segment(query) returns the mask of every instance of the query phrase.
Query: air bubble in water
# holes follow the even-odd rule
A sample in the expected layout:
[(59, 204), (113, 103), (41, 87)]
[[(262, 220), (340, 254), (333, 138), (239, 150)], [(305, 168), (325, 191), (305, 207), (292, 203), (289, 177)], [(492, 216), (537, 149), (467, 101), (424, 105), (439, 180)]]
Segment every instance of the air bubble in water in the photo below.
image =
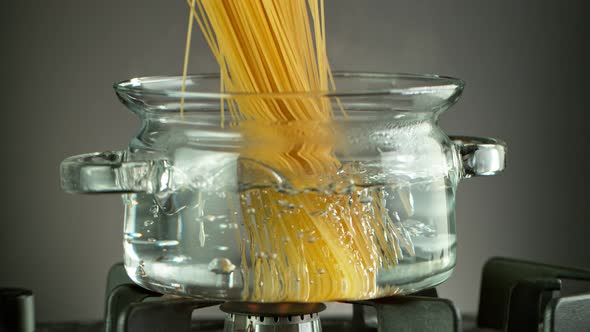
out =
[(199, 225), (200, 225), (199, 234), (199, 242), (201, 247), (204, 247), (205, 245), (206, 238), (207, 236), (205, 232), (205, 226), (203, 222), (200, 222)]
[(156, 259), (157, 262), (170, 263), (182, 263), (187, 262), (191, 260), (191, 257), (186, 256), (182, 255), (168, 255), (166, 256), (161, 256)]
[(169, 215), (173, 215), (181, 211), (187, 207), (189, 202), (194, 201), (191, 197), (193, 193), (189, 192), (188, 190), (176, 191), (169, 190), (165, 190), (154, 194), (155, 200), (159, 207), (165, 214)]
[(403, 222), (404, 230), (408, 233), (407, 235), (411, 237), (432, 237), (436, 236), (436, 229), (429, 225), (423, 222), (418, 220), (408, 219)]
[(327, 215), (328, 211), (326, 210), (317, 210), (319, 211), (314, 211), (309, 214), (313, 217), (325, 217)]
[(215, 221), (218, 222), (224, 222), (228, 220), (229, 218), (229, 216), (225, 215), (218, 215), (215, 217)]
[(288, 201), (284, 200), (277, 200), (277, 203), (284, 208), (289, 209), (291, 210), (296, 208), (295, 204), (292, 203)]
[(265, 252), (258, 252), (255, 254), (256, 258), (264, 259), (268, 259), (269, 257), (269, 255)]
[(342, 194), (349, 194), (354, 188), (354, 183), (352, 179), (348, 178), (343, 178), (345, 179), (337, 180), (335, 181), (328, 186), (329, 193)]
[(309, 243), (314, 243), (318, 241), (319, 239), (319, 238), (314, 236), (310, 236), (308, 237), (307, 237), (306, 241)]
[(159, 207), (156, 203), (156, 205), (154, 205), (150, 208), (150, 212), (153, 216), (154, 218), (158, 216), (159, 211)]
[(152, 220), (148, 220), (144, 221), (144, 226), (147, 227), (148, 227), (154, 224), (154, 221)]
[(363, 194), (360, 198), (360, 202), (364, 204), (369, 204), (373, 201), (373, 197), (369, 195), (365, 194)]
[(144, 262), (142, 259), (140, 262), (139, 260), (138, 266), (136, 269), (136, 276), (140, 278), (143, 278), (147, 276), (147, 274), (145, 271), (144, 266)]
[(175, 240), (166, 240), (164, 241), (159, 241), (154, 244), (159, 247), (170, 247), (177, 246), (179, 245), (179, 241)]
[(358, 161), (354, 161), (356, 162), (350, 162), (344, 165), (343, 166), (341, 170), (346, 174), (351, 175), (359, 174), (363, 174), (367, 172), (367, 170), (365, 166), (360, 162)]
[(229, 274), (234, 271), (236, 267), (229, 259), (225, 258), (215, 258), (209, 263), (208, 267), (209, 271), (210, 271), (217, 274)]

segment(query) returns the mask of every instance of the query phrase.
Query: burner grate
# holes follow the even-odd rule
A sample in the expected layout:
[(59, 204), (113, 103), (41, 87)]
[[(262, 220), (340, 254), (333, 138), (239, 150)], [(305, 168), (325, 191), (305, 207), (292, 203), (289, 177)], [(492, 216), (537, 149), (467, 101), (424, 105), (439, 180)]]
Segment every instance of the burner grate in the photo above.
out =
[(484, 265), (477, 322), (479, 327), (501, 329), (510, 332), (538, 331), (540, 323), (547, 325), (545, 331), (590, 331), (590, 312), (587, 308), (590, 304), (590, 293), (577, 296), (560, 296), (563, 282), (569, 280), (578, 280), (587, 282), (585, 292), (590, 291), (590, 270), (563, 267), (505, 258), (492, 258)]
[[(451, 332), (461, 331), (463, 327), (458, 311), (451, 301), (437, 297), (436, 290), (432, 289), (408, 296), (398, 296), (368, 301), (353, 302), (353, 319), (321, 319), (321, 325), (318, 313), (326, 307), (322, 304), (262, 304), (226, 303), (221, 306), (222, 311), (229, 312), (224, 325), (224, 320), (196, 320), (191, 318), (193, 311), (221, 304), (190, 299), (166, 297), (134, 285), (127, 276), (122, 264), (116, 264), (109, 272), (104, 323), (94, 322), (51, 324), (37, 324), (36, 332), (63, 332), (68, 331), (91, 332), (152, 332), (161, 331), (182, 332), (207, 331), (260, 331), (386, 332), (390, 331)], [(532, 332), (590, 331), (590, 270), (575, 269), (504, 258), (493, 258), (486, 263), (483, 273), (477, 327), (466, 327), (465, 331), (481, 331)], [(33, 294), (29, 291), (18, 289), (0, 289), (0, 331), (33, 332), (34, 326)], [(577, 281), (579, 288), (574, 294), (567, 294), (564, 285), (573, 280)]]

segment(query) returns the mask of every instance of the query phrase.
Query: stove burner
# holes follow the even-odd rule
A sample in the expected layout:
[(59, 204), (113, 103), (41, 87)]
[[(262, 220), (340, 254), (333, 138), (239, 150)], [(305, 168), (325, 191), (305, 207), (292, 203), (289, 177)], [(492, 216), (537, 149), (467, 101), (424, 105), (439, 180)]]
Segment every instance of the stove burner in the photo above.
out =
[(322, 330), (318, 312), (320, 312), (326, 309), (326, 305), (319, 303), (290, 303), (268, 304), (232, 302), (227, 302), (220, 306), (221, 310), (227, 313), (224, 325), (224, 332), (234, 332), (238, 331), (255, 332), (272, 332), (276, 331), (295, 332), (318, 332)]
[(324, 311), (327, 307), (321, 303), (258, 303), (236, 302), (227, 302), (221, 305), (221, 310), (227, 313), (264, 316), (268, 316), (275, 317), (273, 316), (283, 317), (304, 315), (311, 314), (315, 314)]

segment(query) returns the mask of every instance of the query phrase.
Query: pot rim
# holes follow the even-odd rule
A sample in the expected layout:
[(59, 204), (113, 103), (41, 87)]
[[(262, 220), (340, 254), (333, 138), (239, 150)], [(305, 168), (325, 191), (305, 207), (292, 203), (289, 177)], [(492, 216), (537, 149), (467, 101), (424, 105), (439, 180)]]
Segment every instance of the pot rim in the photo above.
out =
[[(360, 72), (334, 72), (333, 76), (336, 81), (348, 79), (369, 80), (382, 84), (372, 88), (338, 89), (334, 91), (304, 91), (264, 93), (242, 92), (219, 92), (219, 85), (216, 90), (208, 89), (182, 92), (180, 86), (183, 76), (150, 76), (133, 78), (115, 83), (113, 87), (118, 95), (133, 95), (183, 98), (187, 101), (250, 97), (263, 98), (338, 98), (372, 96), (402, 96), (425, 95), (442, 95), (451, 100), (456, 99), (464, 89), (465, 82), (460, 79), (447, 76), (428, 74)], [(187, 86), (199, 81), (219, 79), (220, 75), (215, 73), (187, 75)], [(170, 85), (177, 86), (177, 88), (153, 88), (154, 85)]]

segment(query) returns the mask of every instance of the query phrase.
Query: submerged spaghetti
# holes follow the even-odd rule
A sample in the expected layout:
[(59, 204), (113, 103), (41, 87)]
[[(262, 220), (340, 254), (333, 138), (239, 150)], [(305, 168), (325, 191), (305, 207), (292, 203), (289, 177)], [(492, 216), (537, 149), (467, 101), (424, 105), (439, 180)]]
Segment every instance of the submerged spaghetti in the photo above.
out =
[[(246, 237), (238, 239), (243, 246), (241, 269), (245, 284), (243, 299), (249, 301), (322, 301), (367, 298), (395, 293), (396, 289), (378, 289), (377, 274), (380, 269), (393, 266), (402, 258), (401, 246), (411, 253), (413, 248), (398, 232), (389, 217), (383, 203), (385, 199), (380, 190), (346, 188), (338, 192), (315, 191), (328, 181), (341, 177), (342, 165), (333, 152), (337, 137), (330, 125), (335, 107), (344, 110), (338, 101), (321, 96), (335, 87), (326, 53), (326, 36), (323, 0), (188, 0), (192, 18), (196, 21), (220, 67), (221, 90), (231, 96), (221, 101), (222, 116), (228, 109), (232, 125), (239, 129), (246, 141), (260, 143), (246, 146), (241, 153), (241, 168), (247, 170), (261, 164), (287, 179), (293, 190), (287, 193), (276, 188), (249, 188), (240, 193), (240, 204)], [(186, 78), (191, 28), (190, 24), (184, 74)]]

